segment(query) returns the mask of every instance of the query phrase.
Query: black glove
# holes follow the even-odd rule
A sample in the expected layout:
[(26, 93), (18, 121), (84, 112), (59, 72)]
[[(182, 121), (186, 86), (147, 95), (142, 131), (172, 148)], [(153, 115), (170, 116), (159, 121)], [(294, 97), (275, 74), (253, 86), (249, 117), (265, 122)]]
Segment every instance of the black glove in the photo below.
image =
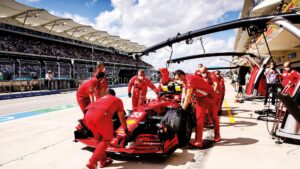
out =
[(129, 91), (128, 96), (130, 99), (132, 96), (132, 95)]
[(129, 135), (129, 131), (127, 127), (125, 128), (124, 129), (124, 133), (127, 135)]
[(126, 128), (128, 127), (124, 128), (124, 132), (126, 135), (126, 140), (130, 139), (130, 134), (128, 128)]
[(176, 110), (181, 113), (185, 113), (186, 112), (185, 108), (184, 110), (181, 106)]

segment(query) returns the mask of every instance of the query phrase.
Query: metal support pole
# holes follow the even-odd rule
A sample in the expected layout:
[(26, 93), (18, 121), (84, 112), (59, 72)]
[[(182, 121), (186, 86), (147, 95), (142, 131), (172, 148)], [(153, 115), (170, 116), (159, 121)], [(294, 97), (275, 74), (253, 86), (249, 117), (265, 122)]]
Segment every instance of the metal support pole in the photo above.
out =
[(205, 50), (202, 39), (202, 37), (199, 38), (203, 51), (203, 53), (206, 53)]

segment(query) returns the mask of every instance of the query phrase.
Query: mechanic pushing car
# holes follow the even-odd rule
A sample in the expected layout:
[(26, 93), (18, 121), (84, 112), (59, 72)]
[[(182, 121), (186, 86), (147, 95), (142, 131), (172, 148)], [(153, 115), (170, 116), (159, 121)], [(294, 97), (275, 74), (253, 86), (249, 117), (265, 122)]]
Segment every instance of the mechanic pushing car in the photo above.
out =
[(91, 102), (93, 102), (97, 99), (105, 95), (106, 94), (107, 86), (107, 81), (104, 73), (105, 69), (103, 64), (101, 64), (97, 66), (97, 69), (92, 79), (84, 81), (78, 89), (76, 95), (77, 101), (82, 111), (83, 113), (85, 109)]
[[(193, 96), (194, 96), (196, 103), (196, 135), (195, 140), (190, 143), (192, 145), (198, 148), (202, 148), (202, 140), (204, 121), (204, 115), (207, 110), (214, 112), (214, 114), (217, 114), (216, 99), (215, 92), (213, 91), (213, 87), (200, 77), (195, 75), (187, 75), (186, 77), (185, 73), (181, 70), (176, 70), (174, 74), (175, 74), (175, 80), (179, 80), (183, 82), (185, 90), (186, 93), (184, 102), (182, 106), (182, 110), (186, 110), (191, 101)], [(215, 134), (214, 141), (217, 142), (221, 141), (219, 125), (219, 119), (217, 118), (213, 119), (214, 125), (214, 132)]]
[(112, 119), (113, 115), (117, 112), (122, 126), (126, 135), (128, 134), (128, 130), (124, 113), (124, 109), (122, 100), (115, 96), (115, 92), (113, 89), (109, 89), (106, 95), (100, 98), (95, 102), (91, 103), (85, 110), (86, 111), (85, 118), (88, 127), (92, 132), (94, 136), (94, 139), (96, 143), (96, 148), (92, 156), (89, 161), (86, 165), (89, 169), (96, 169), (98, 161), (100, 164), (100, 168), (102, 168), (113, 161), (110, 158), (106, 157), (106, 150), (110, 143), (113, 137), (113, 124)]
[[(104, 73), (105, 69), (103, 64), (99, 64), (101, 65), (97, 65), (97, 68), (94, 74), (92, 79), (84, 81), (80, 86), (78, 89), (76, 94), (77, 102), (83, 114), (86, 107), (92, 102), (94, 102), (99, 98), (105, 95), (106, 94), (107, 86), (107, 81)], [(78, 129), (82, 127), (82, 125), (85, 125), (86, 127), (86, 122), (84, 116), (82, 120), (79, 120), (83, 123), (79, 123), (77, 127), (76, 128)]]
[(295, 70), (293, 70), (292, 71), (290, 62), (285, 62), (284, 65), (284, 71), (282, 75), (282, 84), (284, 88), (288, 87), (288, 89), (284, 92), (287, 94), (292, 95), (297, 84), (300, 79), (300, 73)]
[(159, 69), (160, 71), (161, 76), (160, 83), (158, 89), (159, 93), (160, 92), (164, 89), (162, 89), (164, 85), (165, 86), (168, 85), (170, 81), (171, 82), (174, 80), (169, 77), (169, 72), (167, 68), (161, 68)]
[[(128, 87), (128, 97), (132, 98), (132, 110), (137, 112), (138, 106), (144, 105), (143, 104), (145, 101), (147, 93), (147, 88), (149, 87), (156, 93), (158, 93), (158, 91), (156, 87), (154, 85), (149, 79), (145, 77), (145, 73), (144, 70), (139, 70), (137, 76), (133, 76), (129, 82)], [(133, 88), (133, 95), (132, 92), (132, 86)]]

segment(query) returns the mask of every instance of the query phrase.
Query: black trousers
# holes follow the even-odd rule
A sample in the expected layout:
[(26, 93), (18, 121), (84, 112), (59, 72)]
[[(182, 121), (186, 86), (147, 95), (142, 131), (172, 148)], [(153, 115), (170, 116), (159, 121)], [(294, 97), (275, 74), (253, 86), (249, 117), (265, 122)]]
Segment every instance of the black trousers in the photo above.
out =
[(270, 93), (272, 93), (272, 96), (271, 101), (272, 105), (275, 105), (275, 100), (277, 92), (277, 89), (278, 85), (276, 84), (267, 84), (266, 94), (265, 98), (264, 103), (266, 106)]

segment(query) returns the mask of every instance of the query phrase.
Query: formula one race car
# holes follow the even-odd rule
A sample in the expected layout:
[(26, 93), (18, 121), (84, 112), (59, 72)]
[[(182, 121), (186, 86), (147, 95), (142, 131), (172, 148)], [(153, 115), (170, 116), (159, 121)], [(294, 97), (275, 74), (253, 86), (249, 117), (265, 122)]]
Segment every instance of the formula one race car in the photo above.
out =
[[(127, 125), (130, 135), (131, 136), (126, 136), (122, 127), (120, 127), (120, 123), (117, 116), (113, 119), (114, 121), (115, 135), (107, 151), (109, 153), (138, 155), (147, 154), (169, 155), (179, 147), (185, 146), (189, 142), (192, 131), (192, 120), (194, 113), (194, 109), (190, 106), (187, 112), (180, 109), (181, 93), (181, 85), (172, 81), (166, 86), (162, 88), (163, 91), (159, 93), (157, 99), (147, 99), (143, 106), (139, 107), (139, 111), (130, 112), (127, 116)], [(93, 136), (90, 130), (82, 124), (83, 128), (79, 128), (74, 132), (75, 140), (81, 142), (91, 147), (95, 147), (94, 143)]]

